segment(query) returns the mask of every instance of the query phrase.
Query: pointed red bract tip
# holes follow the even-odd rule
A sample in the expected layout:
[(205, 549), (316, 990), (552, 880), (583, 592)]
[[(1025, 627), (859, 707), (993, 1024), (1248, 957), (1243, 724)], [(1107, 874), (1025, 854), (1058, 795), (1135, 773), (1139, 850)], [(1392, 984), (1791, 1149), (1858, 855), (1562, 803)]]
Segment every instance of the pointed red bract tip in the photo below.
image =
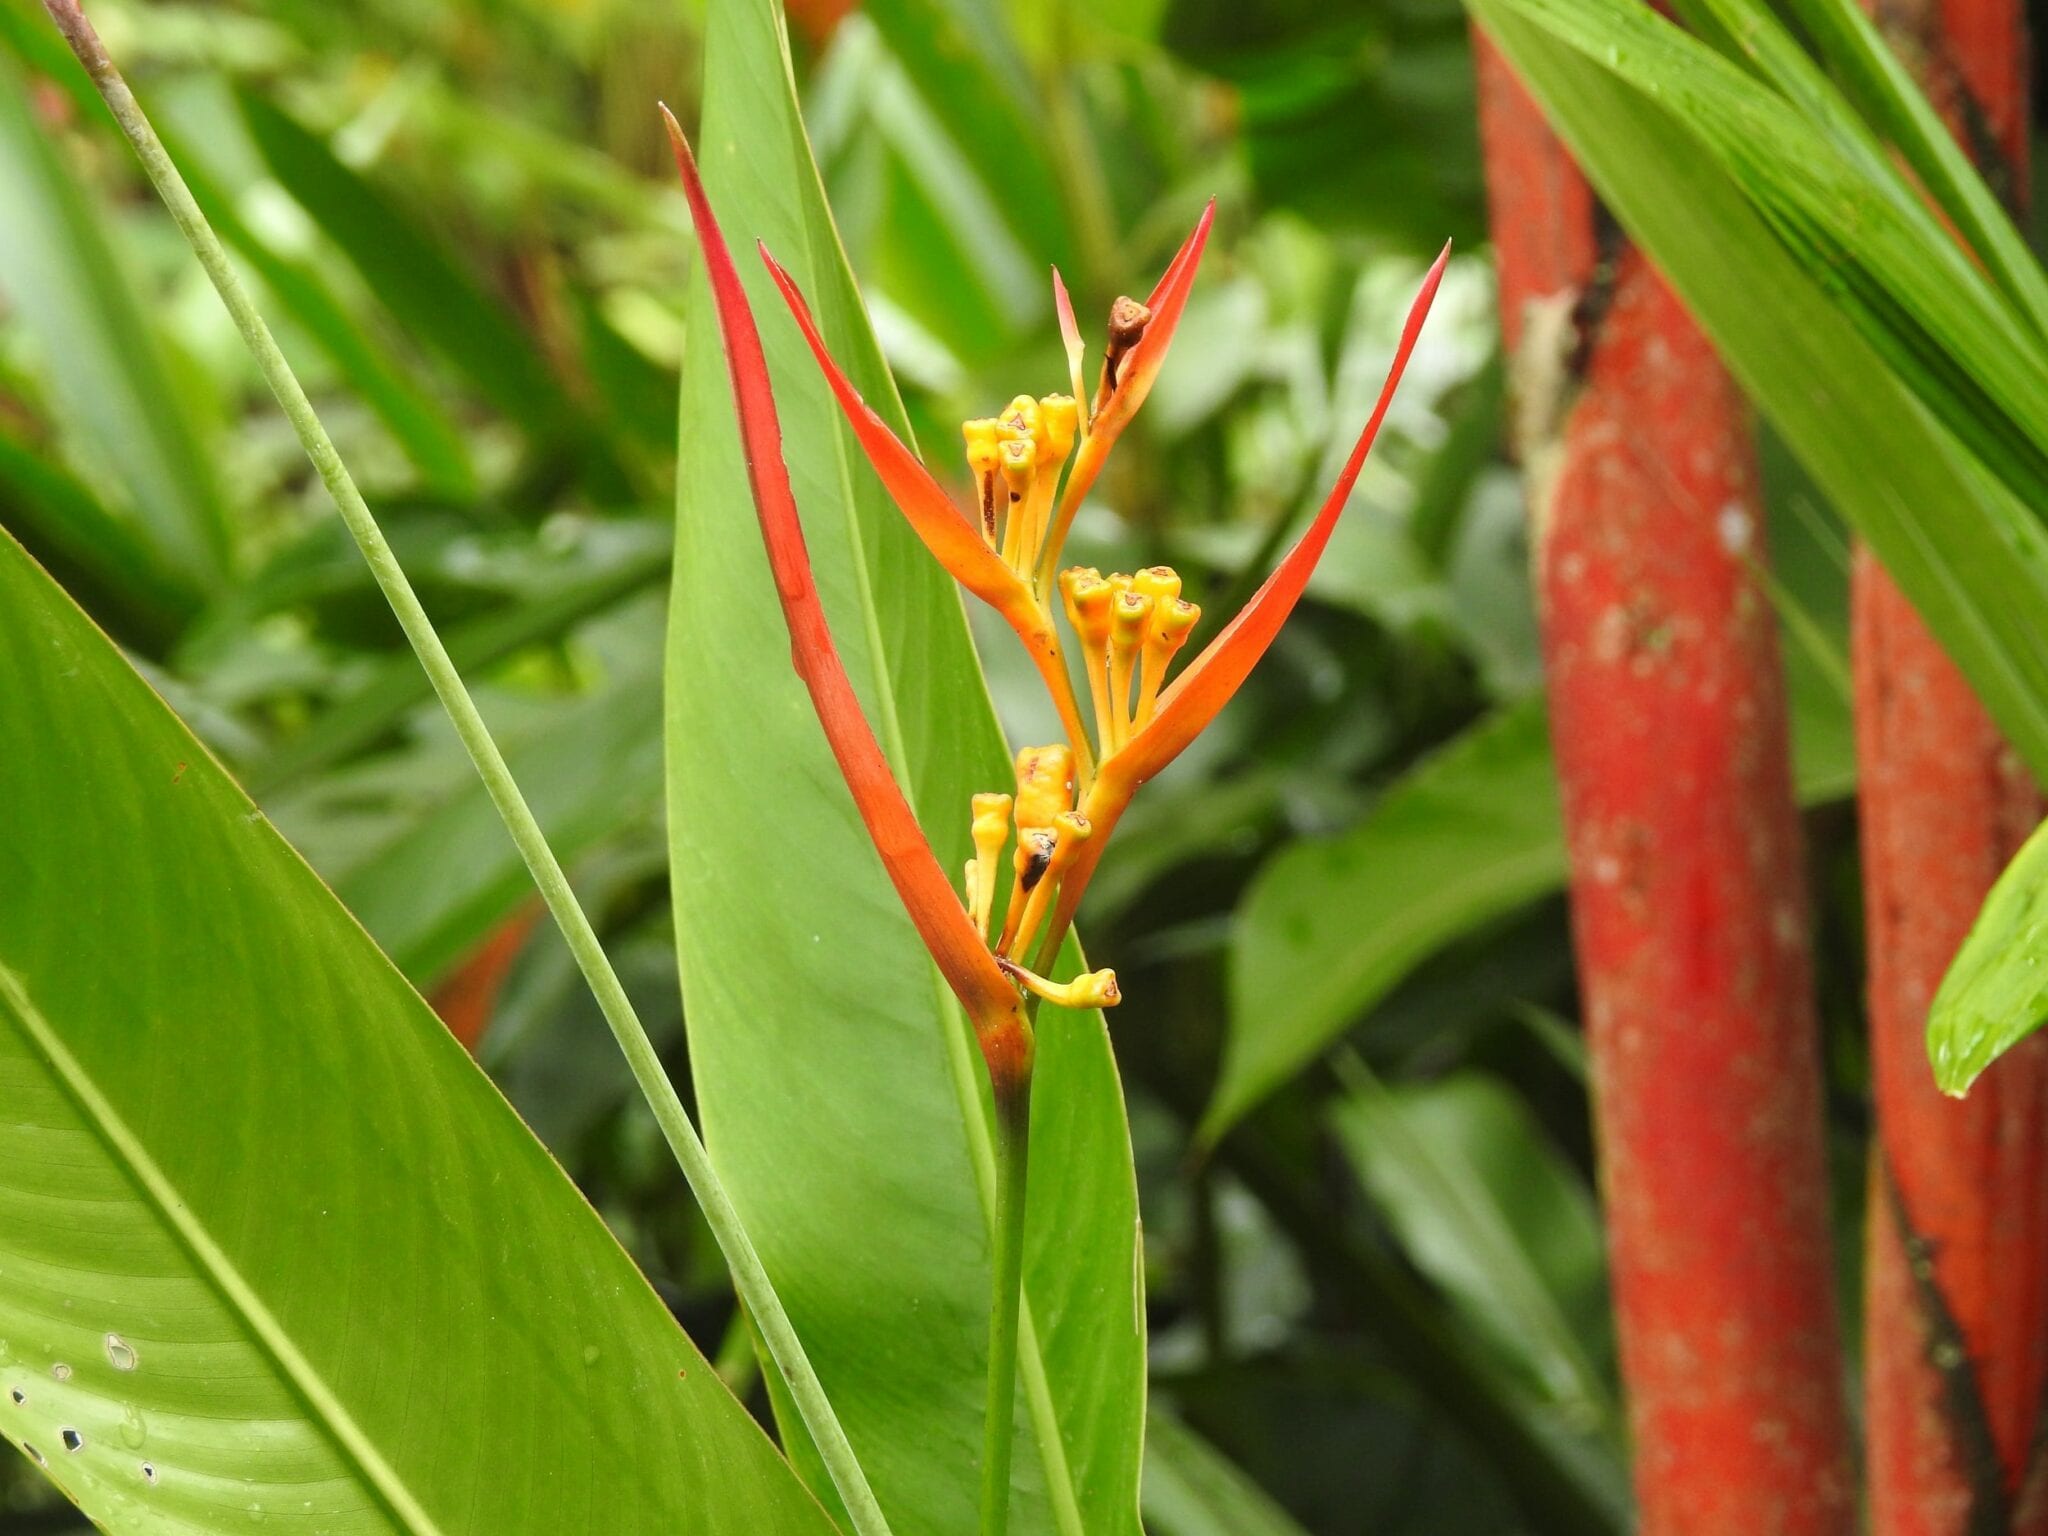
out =
[(680, 126), (664, 105), (663, 112), (697, 231), (724, 343), (753, 500), (790, 638), (793, 660), (846, 782), (887, 872), (927, 949), (985, 1039), (1006, 1036), (1022, 1023), (1020, 998), (980, 939), (924, 837), (861, 710), (824, 619), (782, 450), (781, 435), (764, 349), (740, 279)]
[(1452, 251), (1448, 241), (1426, 277), (1407, 317), (1393, 361), (1374, 408), (1330, 494), (1308, 529), (1240, 612), (1161, 696), (1152, 719), (1101, 769), (1131, 788), (1154, 775), (1190, 744), (1223, 707), (1267, 650), (1299, 599), (1352, 492), (1416, 344)]

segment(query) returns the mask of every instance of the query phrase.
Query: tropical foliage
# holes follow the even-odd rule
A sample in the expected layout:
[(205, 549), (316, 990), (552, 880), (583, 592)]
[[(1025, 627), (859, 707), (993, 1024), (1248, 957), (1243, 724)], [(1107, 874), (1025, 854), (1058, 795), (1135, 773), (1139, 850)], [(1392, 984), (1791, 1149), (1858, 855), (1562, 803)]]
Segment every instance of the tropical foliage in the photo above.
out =
[[(1862, 1219), (1868, 1117), (1847, 658), (1847, 535), (1868, 540), (2032, 768), (2048, 771), (2048, 280), (1853, 0), (1696, 0), (1679, 25), (1627, 0), (1275, 4), (764, 0), (90, 6), (191, 199), (166, 211), (90, 75), (34, 0), (0, 0), (0, 1182), (0, 1436), (0, 1532), (72, 1529), (65, 1496), (106, 1531), (973, 1530), (1008, 1186), (993, 1011), (1023, 967), (1081, 1009), (1034, 1005), (1007, 1522), (1017, 1532), (1622, 1532), (1631, 1521), (1624, 1409), (1608, 1295), (1520, 473), (1502, 446), (1538, 386), (1500, 355), (1467, 20), (1492, 37), (1768, 420), (1769, 591), (1787, 653), (1841, 1230)], [(1072, 393), (1085, 432), (1105, 318), (1162, 271), (1174, 306), (1098, 476), (1057, 506), (1070, 566), (1174, 573), (1190, 630), (1172, 674), (1121, 639), (1136, 717), (1046, 689), (1021, 591), (1062, 644), (1087, 653), (1086, 592), (943, 521), (996, 483), (954, 435), (1014, 400)], [(1013, 784), (1011, 748), (1077, 737), (1089, 861), (995, 964), (974, 798)], [(1935, 1063), (1956, 1089), (2042, 1020), (2039, 843), (2013, 867), (1935, 1012)], [(693, 220), (655, 111), (665, 98), (696, 145), (709, 198)], [(735, 372), (771, 386), (789, 505), (778, 504), (762, 393), (735, 418)], [(1127, 735), (1128, 805), (1088, 800)], [(829, 627), (839, 670), (819, 697), (817, 633)], [(706, 257), (713, 209), (736, 259)], [(761, 366), (731, 329), (750, 306)]]

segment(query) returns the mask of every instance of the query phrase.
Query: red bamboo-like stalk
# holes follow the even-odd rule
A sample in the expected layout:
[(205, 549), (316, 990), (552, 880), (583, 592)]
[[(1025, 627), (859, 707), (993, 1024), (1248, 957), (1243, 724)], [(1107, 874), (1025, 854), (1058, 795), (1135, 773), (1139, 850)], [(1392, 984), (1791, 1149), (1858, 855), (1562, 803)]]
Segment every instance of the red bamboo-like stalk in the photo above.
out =
[(1481, 118), (1520, 450), (1529, 481), (1551, 716), (1570, 852), (1573, 928), (1588, 1030), (1614, 1292), (1643, 1536), (1846, 1536), (1853, 1524), (1852, 1476), (1828, 1225), (1819, 1071), (1800, 849), (1772, 607), (1759, 586), (1761, 495), (1743, 401), (1662, 279), (1607, 221), (1586, 183), (1497, 53), (1479, 43)]
[[(1870, 1166), (1865, 1350), (1871, 1511), (1873, 1536), (2041, 1536), (2048, 1531), (2048, 1489), (2043, 1489), (2042, 1400), (2048, 1385), (2048, 1037), (2022, 1045), (1960, 1103), (1937, 1093), (1927, 1067), (1924, 1038), (1928, 1002), (1992, 881), (2041, 814), (2032, 782), (1964, 681), (1872, 556), (1861, 551), (1854, 571), (1854, 650), (1876, 1132)], [(2026, 183), (2028, 38), (2019, 0), (1906, 0), (1879, 13), (1943, 116), (2010, 201)]]

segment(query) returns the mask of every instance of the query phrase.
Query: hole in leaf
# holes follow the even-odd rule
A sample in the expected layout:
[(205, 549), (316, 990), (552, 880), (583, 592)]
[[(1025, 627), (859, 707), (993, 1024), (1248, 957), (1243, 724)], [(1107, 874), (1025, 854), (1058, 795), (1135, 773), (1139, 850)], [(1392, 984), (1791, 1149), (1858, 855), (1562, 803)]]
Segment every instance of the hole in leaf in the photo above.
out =
[(145, 1461), (141, 1463), (141, 1473), (146, 1483), (152, 1486), (156, 1484), (158, 1475), (157, 1470), (151, 1462)]
[(48, 1465), (42, 1453), (33, 1445), (23, 1441), (23, 1449), (26, 1453), (39, 1467)]
[(83, 1438), (76, 1429), (68, 1426), (61, 1428), (60, 1433), (65, 1450), (71, 1453), (75, 1453), (83, 1447)]
[(135, 1370), (139, 1362), (137, 1353), (134, 1348), (116, 1334), (109, 1333), (105, 1339), (105, 1349), (110, 1362), (116, 1370), (126, 1372)]
[(11, 1399), (15, 1405), (20, 1406), (25, 1404), (27, 1400), (26, 1395), (20, 1388), (11, 1389), (10, 1395)]

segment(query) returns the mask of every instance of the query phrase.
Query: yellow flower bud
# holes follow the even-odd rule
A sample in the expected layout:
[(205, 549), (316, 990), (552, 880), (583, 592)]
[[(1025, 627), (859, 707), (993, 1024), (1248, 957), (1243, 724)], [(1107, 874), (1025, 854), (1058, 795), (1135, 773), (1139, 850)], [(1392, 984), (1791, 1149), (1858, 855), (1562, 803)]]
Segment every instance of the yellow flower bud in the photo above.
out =
[(1020, 832), (1051, 827), (1059, 814), (1073, 810), (1075, 790), (1075, 769), (1073, 751), (1065, 743), (1026, 749), (1018, 752), (1015, 763), (1018, 787), (1015, 802), (1015, 821)]
[(998, 418), (999, 431), (1004, 440), (1022, 440), (1036, 444), (1041, 428), (1041, 414), (1038, 402), (1028, 395), (1018, 395), (1006, 406)]
[(1071, 451), (1079, 429), (1079, 410), (1076, 401), (1070, 396), (1054, 394), (1044, 397), (1039, 401), (1041, 430), (1040, 445), (1040, 463), (1056, 466), (1064, 462)]
[(1142, 728), (1152, 717), (1171, 659), (1185, 643), (1201, 612), (1199, 605), (1176, 598), (1156, 603), (1145, 641), (1140, 674), (1140, 696), (1134, 719), (1135, 726)]
[(1182, 580), (1172, 568), (1165, 566), (1152, 566), (1139, 571), (1132, 579), (1132, 589), (1154, 598), (1154, 602), (1179, 598), (1182, 590)]
[(969, 908), (979, 934), (986, 939), (990, 925), (1000, 854), (1008, 839), (1012, 797), (1006, 794), (991, 793), (973, 795), (971, 833), (976, 853), (970, 865)]
[(1149, 625), (1155, 605), (1153, 597), (1136, 590), (1125, 590), (1117, 593), (1111, 608), (1111, 642), (1113, 654), (1119, 648), (1135, 649), (1142, 642)]
[(1085, 647), (1101, 647), (1107, 644), (1110, 626), (1110, 608), (1115, 593), (1095, 568), (1073, 567), (1060, 574), (1059, 583), (1069, 621)]

